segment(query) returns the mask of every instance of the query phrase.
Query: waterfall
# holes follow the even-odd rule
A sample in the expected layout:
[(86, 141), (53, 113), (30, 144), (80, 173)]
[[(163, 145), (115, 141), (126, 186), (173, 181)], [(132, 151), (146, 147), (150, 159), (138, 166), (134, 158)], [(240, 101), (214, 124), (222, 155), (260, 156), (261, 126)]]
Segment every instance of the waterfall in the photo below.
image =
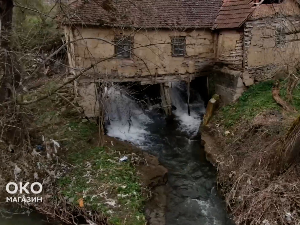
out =
[(141, 145), (145, 139), (146, 136), (149, 132), (146, 131), (146, 125), (152, 121), (144, 112), (141, 107), (136, 100), (131, 97), (126, 90), (121, 88), (118, 86), (114, 86), (109, 88), (107, 92), (106, 109), (107, 131), (109, 136), (115, 137), (120, 139), (129, 141), (135, 144)]
[[(128, 93), (126, 89), (116, 85), (107, 89), (106, 114), (108, 135), (114, 137), (131, 142), (138, 145), (144, 145), (147, 138), (151, 134), (147, 129), (149, 125), (156, 126), (161, 126), (161, 123), (155, 124), (155, 121), (151, 118), (151, 114), (155, 113), (157, 117), (158, 112), (153, 112), (155, 107), (147, 104), (148, 110), (144, 110), (138, 100)], [(190, 104), (190, 115), (188, 114), (187, 95), (187, 87), (185, 82), (173, 82), (171, 90), (171, 95), (173, 107), (173, 112), (175, 116), (175, 119), (179, 124), (178, 130), (187, 134), (191, 137), (197, 134), (201, 121), (201, 115), (203, 115), (205, 110), (203, 101), (201, 99), (200, 95), (196, 91), (192, 92), (192, 98)], [(163, 115), (159, 116), (163, 118)]]
[(202, 116), (205, 112), (204, 102), (202, 100), (199, 93), (194, 92), (193, 95), (193, 99), (190, 103), (190, 115), (188, 114), (187, 93), (187, 87), (186, 83), (180, 82), (176, 82), (172, 83), (171, 93), (172, 103), (175, 107), (175, 109), (173, 112), (176, 117), (174, 118), (179, 121), (181, 129), (185, 132), (190, 136), (196, 135), (200, 126)]

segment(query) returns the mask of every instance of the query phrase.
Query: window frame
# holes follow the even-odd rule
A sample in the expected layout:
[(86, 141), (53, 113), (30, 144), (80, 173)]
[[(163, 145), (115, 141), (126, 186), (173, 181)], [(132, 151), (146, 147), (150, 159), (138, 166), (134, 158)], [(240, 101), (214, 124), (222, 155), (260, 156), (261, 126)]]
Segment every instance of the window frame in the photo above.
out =
[[(172, 57), (185, 57), (186, 55), (186, 36), (174, 36), (172, 37), (171, 38), (171, 49)], [(179, 54), (181, 53), (175, 53), (175, 51), (183, 51), (183, 53)], [(182, 41), (182, 43), (179, 42)], [(181, 48), (179, 47), (180, 45), (181, 47)]]
[[(116, 58), (125, 59), (130, 59), (132, 58), (133, 42), (133, 37), (131, 36), (115, 36), (114, 41), (115, 46), (114, 47), (114, 53)], [(124, 47), (124, 46), (128, 46), (129, 48), (129, 50), (127, 52)]]

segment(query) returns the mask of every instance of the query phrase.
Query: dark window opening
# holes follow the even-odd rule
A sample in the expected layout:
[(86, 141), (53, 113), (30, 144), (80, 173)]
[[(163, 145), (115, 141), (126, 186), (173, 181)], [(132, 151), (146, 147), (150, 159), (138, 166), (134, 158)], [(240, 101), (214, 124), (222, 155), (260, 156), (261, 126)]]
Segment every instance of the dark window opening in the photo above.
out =
[(262, 4), (279, 4), (283, 2), (283, 0), (264, 0)]
[(115, 54), (116, 54), (118, 58), (131, 58), (131, 53), (133, 46), (133, 38), (131, 37), (116, 37), (115, 40)]
[(172, 40), (171, 45), (172, 43), (172, 56), (174, 57), (178, 57), (185, 56), (186, 48), (186, 38), (184, 37), (173, 37)]

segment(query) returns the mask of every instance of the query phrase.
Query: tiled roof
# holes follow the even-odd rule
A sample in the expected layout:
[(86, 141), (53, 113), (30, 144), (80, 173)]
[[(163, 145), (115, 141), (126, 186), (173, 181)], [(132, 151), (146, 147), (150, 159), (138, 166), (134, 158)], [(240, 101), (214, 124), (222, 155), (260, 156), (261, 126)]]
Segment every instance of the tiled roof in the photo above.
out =
[(65, 24), (88, 25), (98, 26), (98, 25), (131, 27), (144, 28), (169, 28), (173, 29), (178, 28), (212, 28), (214, 22), (222, 4), (222, 0), (76, 0), (71, 5), (72, 11), (64, 21)]
[(254, 11), (253, 2), (252, 0), (224, 0), (224, 2), (215, 21), (214, 25), (214, 29), (231, 28), (236, 28), (241, 27), (251, 14)]

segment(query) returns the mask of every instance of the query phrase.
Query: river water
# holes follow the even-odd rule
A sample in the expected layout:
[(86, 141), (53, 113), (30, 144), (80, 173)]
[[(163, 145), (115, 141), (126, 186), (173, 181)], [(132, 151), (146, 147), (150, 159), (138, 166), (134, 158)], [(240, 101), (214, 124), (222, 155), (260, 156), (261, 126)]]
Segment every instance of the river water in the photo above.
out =
[[(35, 212), (31, 212), (27, 210), (17, 210), (19, 211), (18, 214), (16, 210), (9, 210), (12, 212), (5, 211), (0, 221), (0, 225), (58, 225), (62, 223), (56, 222), (49, 222), (45, 216)], [(11, 217), (12, 213), (14, 213), (13, 216), (12, 215)], [(6, 214), (7, 216), (7, 217), (5, 216)]]
[(201, 121), (201, 118), (205, 111), (204, 104), (199, 94), (195, 91), (192, 92), (190, 108), (190, 115), (188, 114), (186, 85), (182, 83), (172, 83), (171, 94), (175, 118), (172, 120), (167, 120), (159, 111), (157, 105), (151, 105), (150, 101), (145, 105), (137, 103), (137, 99), (132, 98), (124, 91), (112, 87), (108, 92), (109, 100), (109, 117), (110, 123), (108, 127), (108, 135), (129, 141), (141, 147), (150, 153), (158, 156), (161, 163), (169, 170), (168, 179), (168, 184), (170, 187), (167, 198), (167, 204), (166, 221), (167, 225), (229, 225), (233, 224), (226, 213), (225, 204), (217, 192), (216, 187), (216, 169), (206, 160), (204, 151), (200, 144), (201, 140), (196, 138)]

